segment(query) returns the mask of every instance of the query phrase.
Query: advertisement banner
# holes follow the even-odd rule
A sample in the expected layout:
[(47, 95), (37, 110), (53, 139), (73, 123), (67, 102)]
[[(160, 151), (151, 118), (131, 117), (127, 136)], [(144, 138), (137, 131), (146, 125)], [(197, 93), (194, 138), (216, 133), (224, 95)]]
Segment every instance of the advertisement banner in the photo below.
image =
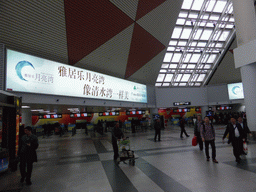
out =
[(240, 99), (244, 99), (244, 97), (243, 84), (241, 83), (234, 83), (232, 84), (228, 84), (228, 89), (229, 99), (231, 100)]
[(110, 100), (134, 102), (147, 103), (147, 92), (146, 85), (136, 83), (118, 78), (87, 70), (40, 58), (8, 49), (7, 51), (7, 55), (6, 91), (12, 91), (34, 93), (79, 97), (99, 99)]

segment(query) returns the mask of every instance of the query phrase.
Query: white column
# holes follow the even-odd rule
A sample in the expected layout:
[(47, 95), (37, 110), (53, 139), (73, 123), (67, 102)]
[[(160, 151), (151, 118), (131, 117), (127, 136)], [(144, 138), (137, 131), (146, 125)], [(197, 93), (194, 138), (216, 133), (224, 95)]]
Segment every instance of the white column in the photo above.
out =
[(26, 126), (32, 126), (32, 114), (30, 108), (26, 109), (27, 108), (23, 108), (22, 111), (22, 124), (24, 124), (26, 128)]
[(203, 119), (206, 115), (206, 111), (208, 111), (208, 106), (201, 106), (201, 114)]
[(244, 89), (245, 102), (246, 110), (248, 125), (251, 130), (252, 131), (256, 132), (256, 99), (256, 61), (255, 57), (256, 51), (255, 43), (256, 37), (256, 18), (255, 13), (254, 0), (233, 0), (233, 3), (235, 22), (238, 47), (234, 50), (235, 56), (235, 63), (236, 67), (240, 67), (242, 80)]

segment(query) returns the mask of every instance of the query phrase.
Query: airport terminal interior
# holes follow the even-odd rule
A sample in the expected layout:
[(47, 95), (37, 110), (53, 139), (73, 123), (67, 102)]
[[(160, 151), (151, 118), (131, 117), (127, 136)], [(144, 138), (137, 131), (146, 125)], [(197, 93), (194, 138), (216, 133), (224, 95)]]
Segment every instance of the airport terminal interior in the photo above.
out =
[[(36, 1), (0, 0), (0, 192), (88, 192), (112, 191), (117, 192), (184, 192), (229, 192), (256, 191), (256, 121), (255, 117), (256, 93), (256, 27), (255, 0), (249, 0), (58, 0)], [(212, 126), (206, 125), (200, 127), (202, 134), (215, 134), (208, 129), (215, 130), (216, 159), (212, 159), (212, 147), (209, 147), (210, 159), (206, 157), (205, 144), (201, 150), (194, 142), (194, 130), (198, 116), (208, 117)], [(38, 137), (37, 161), (33, 163), (31, 182), (26, 172), (26, 179), (21, 177), (20, 165), (31, 158), (23, 154), (33, 151), (30, 140)], [(232, 122), (231, 117), (236, 118), (240, 117), (246, 124), (234, 126), (223, 141), (223, 135)], [(234, 156), (233, 147), (240, 150), (241, 160)], [(187, 133), (181, 134), (183, 123)], [(155, 138), (155, 134), (160, 131), (161, 138)], [(242, 142), (242, 135), (248, 139)], [(233, 138), (232, 144), (227, 142)]]

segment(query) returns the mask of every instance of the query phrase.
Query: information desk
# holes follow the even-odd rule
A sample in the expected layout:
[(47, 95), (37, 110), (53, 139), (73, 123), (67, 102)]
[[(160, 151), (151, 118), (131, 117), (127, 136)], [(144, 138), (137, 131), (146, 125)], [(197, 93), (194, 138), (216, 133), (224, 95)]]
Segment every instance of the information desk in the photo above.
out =
[(8, 150), (6, 149), (2, 149), (0, 152), (0, 172), (3, 172), (8, 170), (9, 162), (9, 157)]

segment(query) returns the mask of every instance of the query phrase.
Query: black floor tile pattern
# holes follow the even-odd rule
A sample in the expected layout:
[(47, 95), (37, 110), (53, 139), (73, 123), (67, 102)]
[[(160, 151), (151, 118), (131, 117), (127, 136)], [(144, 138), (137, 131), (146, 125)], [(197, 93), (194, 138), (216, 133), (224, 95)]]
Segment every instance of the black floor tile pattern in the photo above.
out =
[(157, 169), (157, 168), (150, 164), (146, 161), (141, 158), (140, 158), (136, 160), (136, 166), (146, 175), (153, 181), (163, 190), (166, 192), (180, 192), (178, 191), (185, 192), (192, 192), (178, 182), (173, 179), (161, 171)]
[(102, 162), (103, 168), (104, 168), (110, 184), (112, 188), (113, 192), (136, 192), (138, 191), (131, 182), (120, 168), (113, 160), (108, 160), (110, 161), (104, 161)]

